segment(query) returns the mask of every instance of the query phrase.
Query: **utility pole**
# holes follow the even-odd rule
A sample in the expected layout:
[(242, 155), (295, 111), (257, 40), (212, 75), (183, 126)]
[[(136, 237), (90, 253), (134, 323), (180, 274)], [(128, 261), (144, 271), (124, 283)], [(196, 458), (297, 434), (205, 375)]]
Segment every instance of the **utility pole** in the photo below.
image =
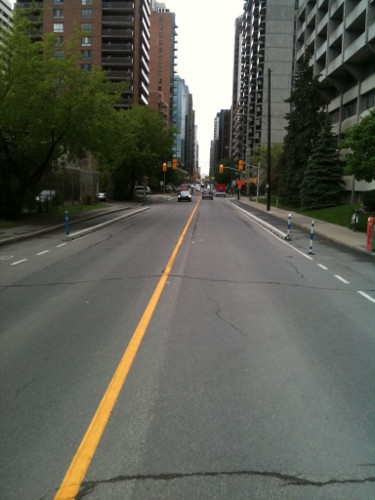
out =
[(267, 144), (267, 211), (270, 211), (271, 201), (271, 70), (269, 67), (268, 72), (268, 113)]

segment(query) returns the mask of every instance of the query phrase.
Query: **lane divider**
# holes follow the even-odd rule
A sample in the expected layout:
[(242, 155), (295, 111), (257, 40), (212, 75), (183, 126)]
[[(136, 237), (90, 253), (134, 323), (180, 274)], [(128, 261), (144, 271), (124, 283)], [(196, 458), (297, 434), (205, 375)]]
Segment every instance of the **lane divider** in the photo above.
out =
[(142, 317), (124, 354), (103, 397), (95, 414), (77, 451), (74, 457), (59, 489), (54, 500), (70, 500), (75, 498), (96, 450), (102, 435), (138, 350), (162, 292), (186, 233), (189, 227), (199, 205), (200, 201), (199, 199), (182, 233), (165, 269)]

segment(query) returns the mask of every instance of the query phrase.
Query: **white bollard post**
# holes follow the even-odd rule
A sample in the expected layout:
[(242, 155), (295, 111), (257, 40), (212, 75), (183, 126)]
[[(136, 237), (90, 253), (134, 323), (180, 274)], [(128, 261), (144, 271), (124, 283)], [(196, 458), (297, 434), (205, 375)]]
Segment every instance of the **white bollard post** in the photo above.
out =
[(312, 252), (313, 237), (314, 233), (314, 220), (312, 220), (311, 231), (310, 237), (310, 241), (309, 254), (313, 253)]

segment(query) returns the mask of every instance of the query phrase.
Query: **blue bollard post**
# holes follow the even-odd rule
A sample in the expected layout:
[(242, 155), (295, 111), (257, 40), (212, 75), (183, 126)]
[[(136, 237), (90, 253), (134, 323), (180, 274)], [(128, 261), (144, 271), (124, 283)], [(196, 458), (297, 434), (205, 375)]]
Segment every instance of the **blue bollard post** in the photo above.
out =
[(66, 229), (66, 235), (69, 235), (69, 216), (68, 211), (65, 211), (65, 215)]
[(309, 254), (313, 253), (312, 252), (313, 237), (314, 233), (314, 220), (312, 220), (311, 231), (310, 237), (310, 241)]
[(147, 205), (150, 206), (150, 196), (148, 196)]
[(288, 219), (288, 229), (286, 237), (286, 240), (290, 240), (290, 234), (291, 218), (291, 214), (289, 214)]

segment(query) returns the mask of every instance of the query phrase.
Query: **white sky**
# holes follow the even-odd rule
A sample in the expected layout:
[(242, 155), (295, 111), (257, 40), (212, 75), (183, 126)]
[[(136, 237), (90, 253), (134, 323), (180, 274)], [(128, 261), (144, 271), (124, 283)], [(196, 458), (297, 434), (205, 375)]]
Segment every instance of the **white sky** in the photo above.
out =
[(243, 8), (243, 0), (159, 0), (165, 3), (166, 8), (176, 14), (178, 48), (177, 57), (177, 74), (185, 80), (193, 97), (193, 105), (195, 112), (195, 120), (198, 127), (199, 159), (202, 174), (209, 174), (210, 142), (213, 138), (215, 116), (222, 109), (230, 109), (232, 97), (234, 36), (236, 18), (242, 14)]

